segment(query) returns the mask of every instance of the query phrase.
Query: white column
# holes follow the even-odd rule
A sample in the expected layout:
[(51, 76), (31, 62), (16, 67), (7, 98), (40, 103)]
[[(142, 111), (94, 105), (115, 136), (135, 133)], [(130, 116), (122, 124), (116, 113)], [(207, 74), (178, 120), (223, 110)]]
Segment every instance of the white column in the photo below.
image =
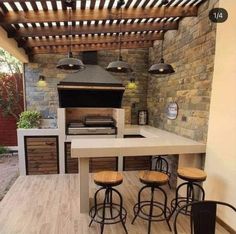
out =
[(80, 200), (80, 213), (88, 213), (89, 211), (89, 158), (79, 158), (79, 169), (80, 193), (79, 192)]
[(24, 135), (20, 129), (17, 129), (17, 133), (18, 147), (18, 153), (19, 163), (19, 167), (20, 175), (23, 176), (21, 175), (26, 175), (26, 170), (25, 153), (25, 148)]
[[(116, 121), (117, 133), (117, 138), (123, 138), (124, 134), (125, 121), (125, 117), (124, 113), (125, 115), (124, 109), (114, 109), (113, 112), (113, 117)], [(118, 155), (118, 170), (121, 171), (123, 170), (123, 157), (122, 155)]]
[(65, 172), (65, 143), (66, 139), (65, 128), (66, 122), (65, 112), (65, 108), (58, 108), (58, 113), (57, 113), (59, 134), (59, 166), (60, 174), (64, 174)]

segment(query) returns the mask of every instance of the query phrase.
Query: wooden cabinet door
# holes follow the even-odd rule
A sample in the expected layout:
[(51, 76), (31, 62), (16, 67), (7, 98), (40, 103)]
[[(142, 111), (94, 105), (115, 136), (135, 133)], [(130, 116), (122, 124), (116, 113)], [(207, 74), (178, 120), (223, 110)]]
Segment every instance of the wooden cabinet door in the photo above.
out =
[(68, 173), (78, 173), (79, 169), (78, 171), (78, 158), (71, 158), (71, 143), (67, 142), (65, 144), (65, 172)]
[(126, 171), (143, 170), (150, 170), (151, 168), (151, 156), (128, 156), (123, 158), (123, 170)]
[(58, 174), (59, 172), (59, 168), (58, 147), (58, 137), (56, 136), (42, 136), (38, 137), (32, 136), (29, 136), (25, 137), (25, 142), (26, 164), (26, 171), (27, 175), (51, 174)]
[(92, 173), (102, 171), (117, 171), (118, 169), (118, 157), (106, 157), (100, 158), (100, 157), (98, 158), (90, 158), (89, 167), (90, 172)]
[[(100, 157), (98, 158), (90, 158), (89, 167), (89, 171), (92, 173), (105, 170), (113, 170), (113, 171), (118, 169), (118, 158), (116, 157)], [(78, 166), (79, 160), (76, 158), (71, 158), (71, 143), (65, 143), (65, 167), (66, 173), (78, 173), (79, 171)]]

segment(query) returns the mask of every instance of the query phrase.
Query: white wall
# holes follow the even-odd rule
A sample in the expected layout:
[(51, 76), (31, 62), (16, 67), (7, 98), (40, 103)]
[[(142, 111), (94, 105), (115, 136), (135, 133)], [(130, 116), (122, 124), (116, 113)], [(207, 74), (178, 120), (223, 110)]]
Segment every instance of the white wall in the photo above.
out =
[[(227, 9), (229, 16), (228, 20), (226, 22), (217, 25), (216, 47), (216, 51), (212, 91), (210, 111), (207, 148), (206, 161), (205, 169), (208, 175), (208, 177), (204, 185), (207, 197), (207, 199), (211, 199), (224, 201), (230, 203), (236, 207), (236, 0), (220, 0), (219, 6)], [(236, 214), (227, 209), (219, 210), (218, 216), (227, 224), (236, 230)]]

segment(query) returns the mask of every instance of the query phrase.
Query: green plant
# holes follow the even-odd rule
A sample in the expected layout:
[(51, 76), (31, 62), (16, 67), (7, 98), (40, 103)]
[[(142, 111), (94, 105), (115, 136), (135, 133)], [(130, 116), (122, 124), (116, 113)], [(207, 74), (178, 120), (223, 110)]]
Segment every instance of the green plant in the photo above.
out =
[(0, 47), (0, 105), (1, 113), (5, 116), (9, 116), (9, 115), (13, 116), (17, 121), (19, 117), (19, 115), (23, 110), (23, 89), (22, 68), (22, 64), (16, 59), (8, 53), (2, 49)]
[(20, 118), (18, 122), (17, 123), (18, 128), (23, 128), (27, 129), (32, 128), (38, 128), (40, 123), (40, 117), (41, 117), (39, 112), (37, 111), (25, 111), (20, 114)]
[(0, 145), (0, 155), (3, 154), (7, 153), (8, 151), (6, 147)]

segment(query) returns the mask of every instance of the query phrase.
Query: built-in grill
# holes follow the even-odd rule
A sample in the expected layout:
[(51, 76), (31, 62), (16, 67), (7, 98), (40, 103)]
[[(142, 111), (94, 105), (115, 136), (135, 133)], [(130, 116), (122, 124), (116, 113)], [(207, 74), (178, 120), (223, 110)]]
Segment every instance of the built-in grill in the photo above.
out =
[[(67, 74), (65, 79), (58, 84), (59, 104), (60, 108), (66, 108), (70, 113), (74, 113), (72, 117), (67, 119), (66, 123), (67, 135), (116, 135), (116, 124), (111, 113), (104, 114), (104, 109), (117, 108), (121, 108), (122, 99), (125, 88), (122, 83), (103, 68), (97, 65), (97, 52), (88, 52), (83, 54), (83, 58), (82, 59), (86, 66), (85, 69), (79, 72)], [(81, 114), (75, 113), (77, 109), (96, 110), (96, 114), (89, 115), (89, 112)], [(99, 110), (100, 108), (103, 114)]]
[(73, 122), (68, 124), (67, 130), (67, 134), (70, 135), (115, 135), (116, 133), (116, 131), (115, 122), (113, 118), (108, 116), (87, 116), (84, 121), (85, 122)]

